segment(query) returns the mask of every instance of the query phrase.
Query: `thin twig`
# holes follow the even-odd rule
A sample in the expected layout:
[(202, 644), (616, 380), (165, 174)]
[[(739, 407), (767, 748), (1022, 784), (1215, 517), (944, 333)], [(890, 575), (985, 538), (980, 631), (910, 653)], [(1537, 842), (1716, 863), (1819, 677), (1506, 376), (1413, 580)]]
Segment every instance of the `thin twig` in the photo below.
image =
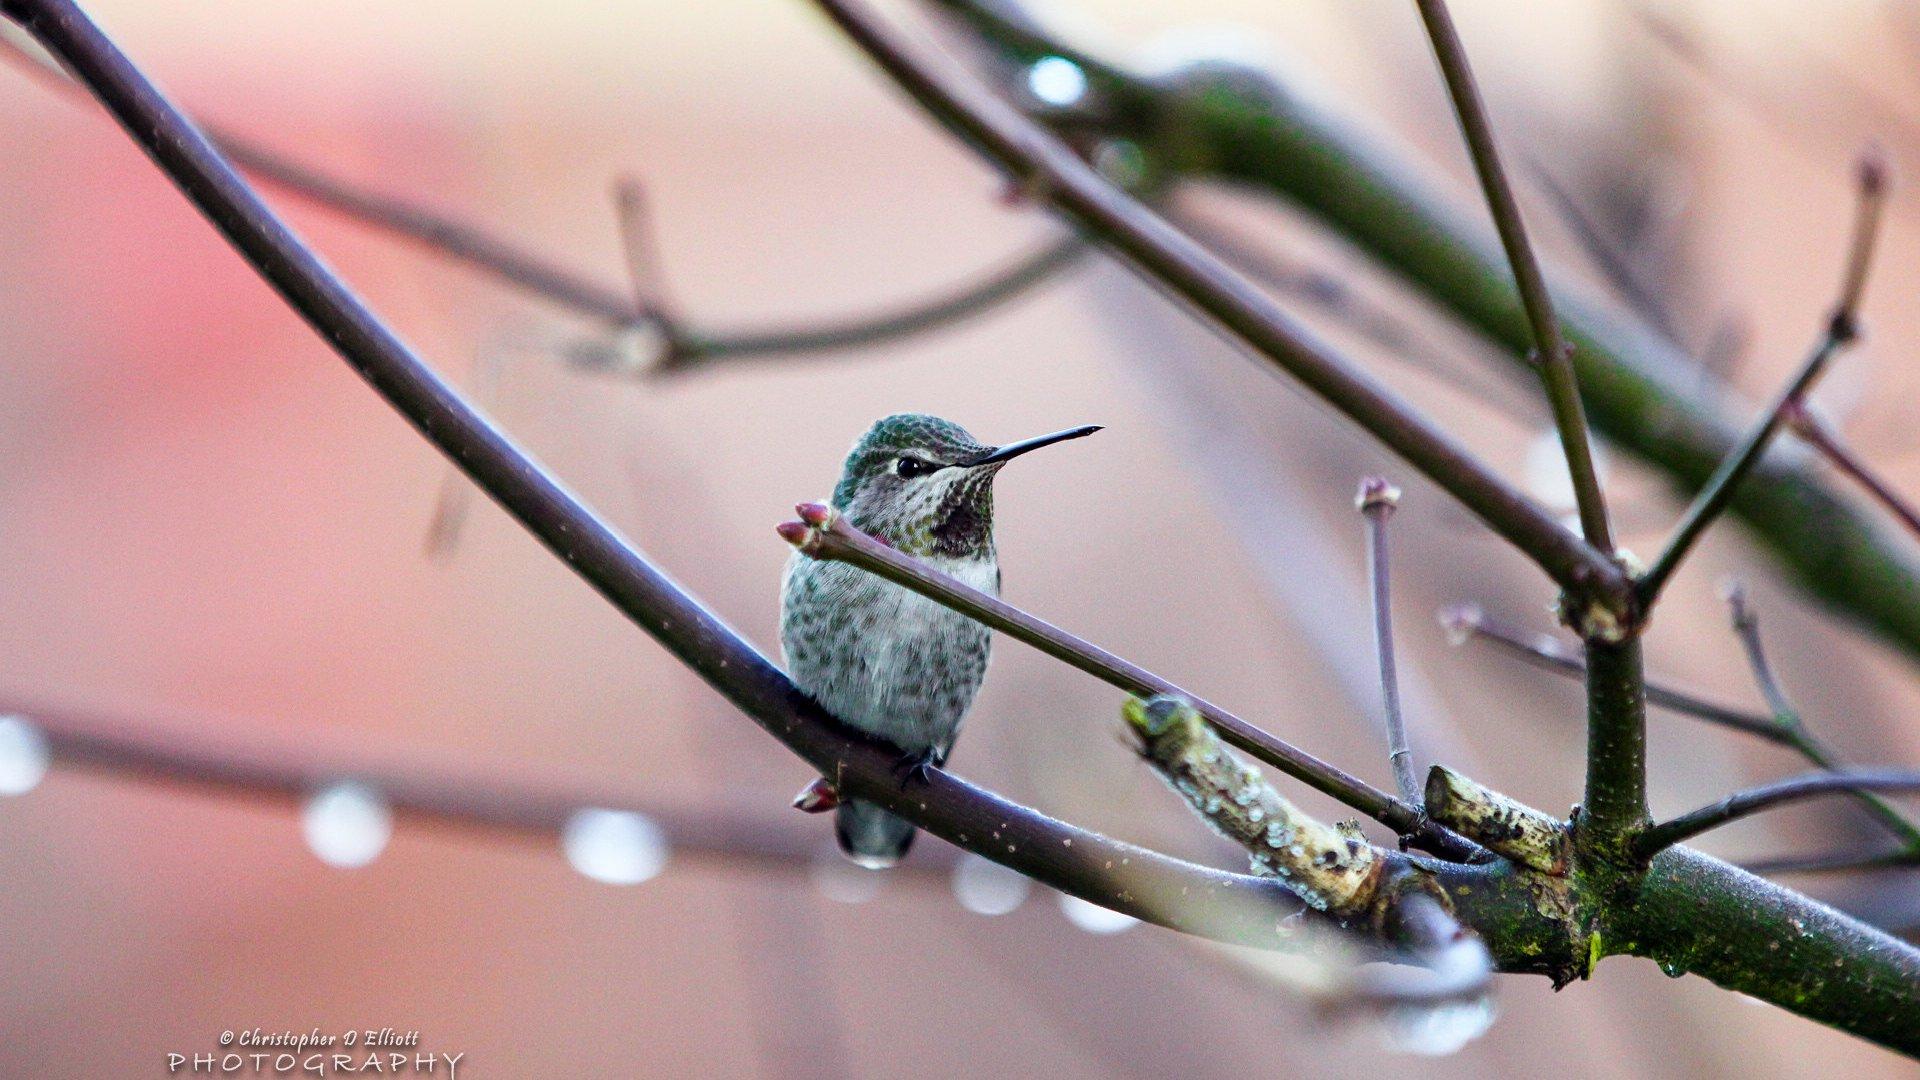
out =
[(1788, 405), (1786, 423), (1796, 436), (1814, 448), (1832, 464), (1857, 482), (1877, 501), (1896, 517), (1911, 534), (1920, 539), (1920, 512), (1874, 472), (1800, 399)]
[[(722, 361), (786, 357), (867, 348), (956, 322), (1017, 297), (1084, 256), (1087, 245), (1071, 237), (1050, 243), (952, 289), (875, 313), (842, 316), (783, 326), (701, 327), (687, 324), (669, 308), (658, 270), (649, 270), (639, 296), (597, 283), (481, 226), (430, 207), (374, 191), (307, 165), (226, 129), (208, 124), (204, 129), (220, 153), (257, 178), (360, 223), (420, 245), (427, 250), (620, 331), (638, 328), (651, 331), (650, 347), (636, 350), (621, 342), (574, 350), (572, 355), (586, 367), (646, 373), (681, 373)], [(0, 32), (0, 55), (14, 60), (55, 88), (74, 94), (85, 94), (63, 70)], [(633, 246), (626, 245), (630, 275), (634, 267)]]
[(914, 42), (876, 16), (861, 0), (814, 0), (830, 19), (926, 110), (1011, 175), (1013, 179), (1164, 288), (1211, 316), (1222, 328), (1288, 372), (1456, 498), (1566, 588), (1613, 609), (1624, 609), (1628, 586), (1624, 575), (1604, 553), (1574, 534), (1406, 402), (1303, 329), (1259, 287), (1090, 167), (1050, 132), (996, 96), (945, 57)]
[(1789, 381), (1738, 448), (1727, 457), (1697, 495), (1668, 544), (1636, 586), (1643, 607), (1650, 607), (1697, 540), (1733, 499), (1742, 481), (1757, 466), (1786, 417), (1787, 407), (1803, 398), (1819, 379), (1831, 359), (1859, 337), (1858, 312), (1874, 253), (1885, 199), (1888, 170), (1876, 147), (1862, 154), (1857, 171), (1859, 194), (1854, 232), (1838, 298), (1824, 332), (1794, 377)]
[(1590, 437), (1569, 347), (1565, 341), (1540, 266), (1527, 237), (1522, 215), (1500, 161), (1485, 106), (1445, 0), (1416, 0), (1506, 254), (1533, 333), (1535, 353), (1570, 472), (1584, 537), (1603, 553), (1613, 549), (1604, 496), (1594, 465)]
[(920, 593), (1137, 697), (1168, 695), (1188, 700), (1225, 740), (1270, 765), (1378, 821), (1426, 849), (1458, 860), (1479, 856), (1480, 848), (1426, 820), (1417, 808), (1276, 737), (1167, 680), (986, 593), (967, 586), (855, 528), (833, 508), (816, 502), (797, 506), (802, 521), (781, 524), (779, 534), (808, 557), (845, 562)]
[(1868, 792), (1920, 794), (1920, 771), (1896, 770), (1860, 770), (1805, 774), (1732, 794), (1718, 801), (1649, 828), (1635, 842), (1635, 852), (1644, 860), (1664, 849), (1731, 822), (1780, 805), (1831, 794)]
[[(24, 719), (45, 738), (52, 764), (142, 783), (214, 793), (223, 797), (299, 801), (337, 780), (350, 779), (366, 784), (397, 812), (440, 824), (500, 834), (524, 834), (550, 842), (583, 808), (637, 812), (662, 827), (674, 855), (803, 871), (821, 852), (818, 835), (766, 820), (638, 802), (626, 795), (562, 785), (531, 785), (482, 776), (449, 774), (394, 764), (390, 755), (357, 751), (349, 758), (315, 759), (304, 749), (208, 740), (180, 725), (161, 726), (131, 718), (8, 700), (0, 711)], [(903, 864), (928, 871), (952, 865), (945, 848), (931, 859)]]
[[(1490, 643), (1534, 666), (1582, 681), (1587, 673), (1584, 659), (1549, 634), (1530, 634), (1490, 618), (1478, 605), (1466, 604), (1451, 606), (1441, 613), (1440, 622), (1462, 642), (1469, 637)], [(1770, 716), (1744, 711), (1710, 701), (1688, 692), (1648, 680), (1646, 690), (1647, 702), (1700, 720), (1736, 730), (1782, 745), (1793, 746), (1792, 735)]]
[[(1781, 728), (1789, 737), (1790, 743), (1806, 760), (1821, 768), (1834, 771), (1845, 767), (1836, 754), (1810, 731), (1800, 713), (1787, 696), (1769, 661), (1760, 636), (1758, 617), (1748, 603), (1745, 589), (1737, 582), (1729, 582), (1723, 589), (1734, 631), (1740, 641), (1755, 682)], [(1858, 792), (1858, 798), (1908, 850), (1920, 851), (1920, 831), (1903, 815), (1884, 800), (1869, 792)]]
[(856, 736), (803, 695), (779, 669), (656, 569), (434, 374), (274, 215), (196, 128), (147, 81), (71, 0), (0, 0), (0, 12), (18, 21), (80, 77), (134, 140), (331, 346), (427, 438), (619, 610), (843, 792), (869, 799), (941, 837), (1063, 891), (1147, 921), (1242, 944), (1278, 947), (1275, 919), (1298, 903), (1270, 881), (1214, 871), (1058, 822), (935, 769), (908, 791), (895, 778), (897, 750)]
[(673, 353), (657, 373), (672, 374), (710, 366), (722, 361), (781, 358), (812, 354), (844, 352), (884, 344), (958, 322), (1017, 297), (1075, 265), (1092, 250), (1088, 242), (1069, 234), (937, 295), (917, 299), (883, 311), (839, 318), (825, 318), (794, 326), (684, 331)]
[(1657, 286), (1646, 281), (1641, 267), (1601, 225), (1568, 187), (1541, 162), (1527, 157), (1523, 162), (1543, 192), (1559, 211), (1559, 216), (1568, 226), (1600, 271), (1632, 309), (1676, 348), (1680, 347), (1681, 335), (1668, 304)]
[(1366, 535), (1376, 651), (1380, 672), (1381, 689), (1390, 763), (1402, 801), (1418, 809), (1423, 806), (1423, 790), (1412, 763), (1412, 753), (1403, 716), (1395, 661), (1390, 599), (1391, 595), (1387, 541), (1387, 523), (1397, 506), (1400, 490), (1378, 476), (1363, 480), (1355, 503), (1367, 521)]
[(679, 320), (675, 314), (678, 305), (674, 302), (668, 282), (664, 258), (661, 253), (650, 200), (644, 185), (637, 177), (623, 176), (615, 181), (613, 193), (622, 249), (636, 310), (647, 312), (665, 328), (668, 337), (672, 338)]

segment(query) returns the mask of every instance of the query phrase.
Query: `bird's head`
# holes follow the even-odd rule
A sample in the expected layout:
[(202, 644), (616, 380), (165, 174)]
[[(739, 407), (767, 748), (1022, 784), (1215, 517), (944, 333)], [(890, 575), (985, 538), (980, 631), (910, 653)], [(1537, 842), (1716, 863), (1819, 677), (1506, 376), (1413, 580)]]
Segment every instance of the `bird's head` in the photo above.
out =
[(989, 552), (992, 539), (992, 479), (1007, 462), (1034, 449), (1101, 430), (1097, 426), (1081, 427), (997, 447), (981, 443), (957, 424), (930, 415), (902, 413), (880, 419), (854, 446), (845, 462), (832, 502), (856, 528), (880, 537), (907, 553), (920, 556), (971, 557)]

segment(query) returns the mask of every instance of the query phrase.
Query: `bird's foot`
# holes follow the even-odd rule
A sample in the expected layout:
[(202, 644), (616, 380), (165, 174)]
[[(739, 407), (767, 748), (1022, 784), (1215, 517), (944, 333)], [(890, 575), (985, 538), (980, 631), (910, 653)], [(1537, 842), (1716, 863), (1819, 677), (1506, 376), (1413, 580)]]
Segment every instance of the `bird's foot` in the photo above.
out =
[(940, 763), (938, 753), (931, 749), (902, 754), (896, 761), (894, 767), (894, 773), (901, 787), (905, 787), (914, 782), (924, 785), (929, 782), (932, 769)]

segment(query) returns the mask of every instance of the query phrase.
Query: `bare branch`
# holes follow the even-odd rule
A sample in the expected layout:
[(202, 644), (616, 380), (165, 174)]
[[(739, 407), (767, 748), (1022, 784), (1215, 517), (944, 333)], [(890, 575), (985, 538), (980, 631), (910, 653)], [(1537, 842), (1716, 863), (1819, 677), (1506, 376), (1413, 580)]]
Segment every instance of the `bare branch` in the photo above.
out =
[[(642, 330), (648, 339), (640, 344), (619, 339), (573, 350), (570, 358), (584, 367), (630, 373), (678, 373), (723, 360), (787, 357), (870, 347), (960, 321), (1025, 293), (1085, 255), (1086, 245), (1070, 237), (1041, 247), (952, 290), (875, 313), (843, 316), (790, 326), (695, 327), (677, 317), (664, 290), (664, 273), (649, 230), (637, 237), (633, 227), (641, 224), (630, 211), (622, 213), (624, 248), (635, 295), (597, 283), (477, 224), (405, 199), (380, 193), (302, 163), (229, 130), (210, 125), (204, 129), (216, 148), (236, 165), (264, 181), (363, 224), (401, 238), (533, 296), (537, 296), (620, 331)], [(62, 92), (85, 93), (61, 68), (0, 33), (0, 57), (12, 59)], [(629, 185), (620, 198), (631, 212)]]
[[(211, 742), (203, 737), (133, 719), (8, 700), (0, 710), (24, 718), (45, 737), (53, 764), (146, 784), (203, 791), (230, 798), (296, 802), (337, 780), (350, 778), (371, 786), (397, 812), (439, 824), (508, 835), (522, 834), (550, 841), (582, 809), (608, 809), (641, 814), (661, 827), (676, 855), (780, 869), (804, 869), (820, 851), (819, 836), (745, 816), (637, 802), (624, 794), (562, 786), (517, 784), (489, 777), (437, 773), (396, 765), (388, 755), (361, 752), (331, 761), (312, 758), (306, 749)], [(940, 856), (918, 861), (919, 869), (939, 869), (953, 860)]]
[(1786, 418), (1787, 408), (1810, 392), (1832, 358), (1859, 336), (1858, 313), (1877, 240), (1887, 184), (1887, 167), (1877, 148), (1870, 147), (1862, 156), (1857, 171), (1859, 195), (1854, 233), (1838, 297), (1826, 328), (1806, 360), (1736, 450), (1727, 457), (1697, 495), (1665, 549), (1638, 582), (1637, 589), (1643, 607), (1651, 607), (1668, 580), (1708, 526), (1728, 507), (1740, 484), (1758, 464)]
[(780, 358), (847, 351), (879, 345), (953, 324), (1020, 296), (1077, 264), (1092, 250), (1083, 239), (1069, 234), (943, 293), (911, 301), (880, 312), (817, 321), (803, 325), (685, 332), (658, 374), (675, 374), (702, 368), (723, 361)]
[(1483, 944), (1465, 933), (1441, 894), (1398, 853), (1371, 846), (1349, 826), (1330, 826), (1301, 811), (1271, 787), (1259, 773), (1221, 745), (1219, 737), (1189, 702), (1171, 694), (1148, 699), (1129, 698), (1123, 712), (1142, 756), (1215, 832), (1248, 852), (1254, 871), (1284, 880), (1310, 907), (1345, 924), (1378, 924), (1417, 961), (1431, 965), (1435, 979), (1375, 986), (1367, 996), (1378, 999), (1439, 1001), (1481, 996), (1488, 988), (1493, 967)]
[(1279, 770), (1369, 816), (1431, 851), (1457, 859), (1473, 858), (1480, 849), (1424, 820), (1419, 810), (1156, 675), (994, 597), (971, 588), (855, 528), (830, 506), (809, 502), (796, 508), (803, 520), (780, 525), (780, 535), (808, 557), (846, 562), (920, 593), (1137, 697), (1172, 695), (1190, 702), (1229, 742)]
[[(1491, 618), (1476, 604), (1453, 605), (1441, 613), (1440, 622), (1459, 643), (1471, 638), (1492, 644), (1536, 667), (1583, 681), (1586, 675), (1586, 661), (1549, 634), (1530, 634)], [(1738, 730), (1781, 745), (1793, 745), (1791, 734), (1770, 716), (1735, 709), (1668, 686), (1649, 681), (1646, 686), (1647, 702), (1703, 721)]]
[(1532, 328), (1536, 360), (1544, 382), (1572, 480), (1584, 537), (1602, 552), (1611, 552), (1613, 548), (1604, 497), (1594, 466), (1589, 431), (1572, 362), (1537, 259), (1527, 237), (1523, 219), (1509, 181), (1501, 165), (1485, 106), (1445, 0), (1416, 0), (1445, 81)]
[[(1791, 745), (1808, 761), (1828, 771), (1843, 769), (1844, 765), (1826, 744), (1809, 730), (1798, 710), (1787, 696), (1772, 668), (1760, 637), (1758, 616), (1749, 606), (1744, 588), (1737, 582), (1729, 582), (1723, 589), (1734, 631), (1740, 642), (1757, 686)], [(1859, 799), (1908, 850), (1920, 851), (1920, 831), (1907, 818), (1878, 796), (1863, 791), (1857, 793)]]
[(512, 442), (451, 390), (281, 223), (202, 135), (130, 63), (71, 0), (0, 0), (0, 12), (19, 22), (78, 75), (141, 147), (329, 344), (405, 417), (569, 566), (640, 627), (843, 792), (871, 800), (941, 837), (1068, 893), (1148, 921), (1236, 943), (1275, 947), (1275, 919), (1292, 908), (1293, 900), (1270, 881), (1214, 871), (1067, 825), (973, 786), (937, 768), (908, 793), (894, 779), (896, 749), (857, 737), (802, 694), (775, 666), (652, 566)]
[(834, 23), (922, 106), (1050, 205), (1151, 279), (1212, 317), (1224, 329), (1284, 369), (1459, 500), (1572, 593), (1609, 609), (1625, 609), (1626, 578), (1603, 552), (1574, 535), (1412, 407), (1301, 328), (1257, 286), (1098, 173), (1049, 132), (995, 96), (980, 83), (876, 18), (861, 0), (815, 0)]
[(1377, 660), (1379, 664), (1384, 717), (1389, 747), (1389, 760), (1402, 801), (1418, 809), (1422, 807), (1422, 792), (1412, 764), (1412, 753), (1403, 716), (1394, 653), (1390, 598), (1391, 594), (1387, 545), (1387, 523), (1396, 507), (1401, 492), (1381, 477), (1363, 479), (1355, 504), (1367, 520), (1367, 543)]
[(1643, 267), (1601, 225), (1568, 187), (1544, 164), (1532, 158), (1523, 158), (1523, 164), (1536, 180), (1540, 191), (1546, 195), (1602, 274), (1634, 311), (1671, 343), (1678, 347), (1681, 335), (1668, 301), (1657, 284), (1648, 282)]
[(1738, 792), (1723, 799), (1649, 828), (1635, 840), (1635, 851), (1644, 859), (1710, 830), (1779, 805), (1839, 793), (1881, 792), (1886, 793), (1920, 793), (1920, 771), (1888, 770), (1861, 770), (1807, 774)]
[(1498, 793), (1442, 765), (1431, 767), (1425, 784), (1425, 805), (1432, 818), (1469, 836), (1476, 837), (1497, 854), (1545, 874), (1563, 876), (1571, 867), (1566, 825), (1550, 816)]
[(1920, 512), (1873, 471), (1801, 400), (1794, 400), (1787, 408), (1786, 424), (1796, 436), (1813, 447), (1832, 464), (1857, 482), (1877, 501), (1898, 519), (1913, 536), (1920, 539)]

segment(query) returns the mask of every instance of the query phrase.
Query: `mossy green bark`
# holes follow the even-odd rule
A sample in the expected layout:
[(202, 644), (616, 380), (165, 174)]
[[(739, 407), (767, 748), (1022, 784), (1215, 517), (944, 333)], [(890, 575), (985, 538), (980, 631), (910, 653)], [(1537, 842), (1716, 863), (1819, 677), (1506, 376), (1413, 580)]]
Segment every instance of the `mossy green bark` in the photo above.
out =
[[(1108, 134), (1136, 139), (1172, 173), (1229, 180), (1284, 198), (1526, 364), (1533, 340), (1507, 264), (1484, 212), (1462, 210), (1401, 152), (1322, 101), (1312, 100), (1274, 74), (1223, 64), (1200, 64), (1174, 77), (1152, 81), (1077, 53), (981, 0), (942, 0), (940, 5), (972, 23), (1004, 58), (1021, 62), (1052, 53), (1074, 56), (1086, 70)], [(1739, 402), (1671, 342), (1549, 268), (1551, 291), (1567, 334), (1588, 419), (1607, 439), (1666, 473), (1680, 493), (1696, 492), (1739, 442), (1756, 408)], [(1799, 457), (1776, 449), (1741, 486), (1732, 506), (1795, 583), (1826, 604), (1920, 660), (1920, 548), (1892, 530), (1861, 500), (1841, 491)], [(1826, 296), (1814, 293), (1805, 301), (1809, 341), (1824, 330)], [(1845, 237), (1834, 237), (1836, 281)], [(1087, 138), (1088, 119), (1075, 116), (1076, 133)]]

